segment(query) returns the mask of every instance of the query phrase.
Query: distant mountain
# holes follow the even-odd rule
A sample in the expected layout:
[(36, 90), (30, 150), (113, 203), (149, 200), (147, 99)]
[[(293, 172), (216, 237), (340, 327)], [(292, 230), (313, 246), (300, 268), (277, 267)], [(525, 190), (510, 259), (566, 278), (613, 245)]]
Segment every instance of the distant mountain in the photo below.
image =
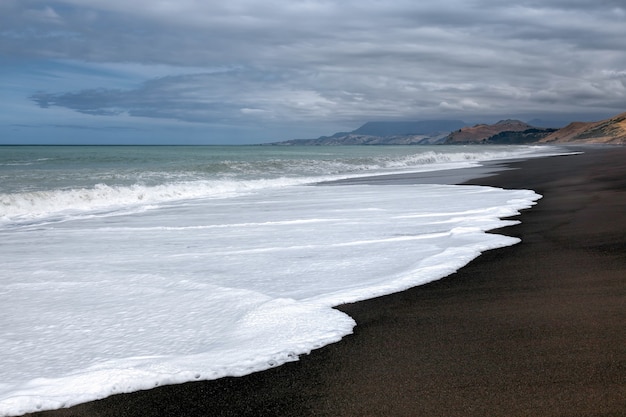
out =
[(459, 120), (426, 120), (424, 121), (388, 121), (368, 122), (351, 132), (339, 132), (329, 136), (323, 136), (316, 139), (297, 139), (274, 143), (271, 145), (397, 145), (436, 144), (442, 142), (451, 131), (460, 129), (468, 124)]
[(420, 145), (441, 143), (447, 136), (449, 132), (445, 132), (437, 135), (427, 136), (429, 135), (404, 135), (384, 136), (362, 135), (350, 133), (341, 135), (335, 135), (328, 137), (322, 137), (315, 139), (297, 139), (274, 143), (271, 145), (285, 145), (323, 146), (356, 145)]
[(445, 144), (480, 144), (484, 143), (495, 144), (510, 144), (529, 143), (536, 142), (556, 130), (556, 129), (537, 128), (518, 120), (506, 119), (490, 125), (486, 124), (479, 124), (474, 126), (462, 128), (450, 134), (444, 141)]
[(427, 136), (444, 132), (450, 132), (462, 128), (468, 124), (460, 120), (426, 120), (424, 121), (388, 121), (368, 122), (350, 133), (359, 135), (382, 136), (380, 137), (405, 135), (423, 135)]
[[(595, 143), (626, 144), (626, 112), (608, 119), (596, 122), (574, 122), (560, 129), (552, 127), (537, 127), (519, 120), (502, 120), (494, 124), (480, 124), (469, 126), (461, 120), (437, 120), (390, 122), (388, 121), (368, 122), (351, 132), (339, 132), (329, 136), (323, 136), (316, 139), (297, 139), (273, 143), (268, 145), (421, 145), (444, 144), (517, 144), (540, 143)], [(534, 122), (542, 122), (536, 118)]]
[(626, 112), (607, 119), (596, 122), (574, 122), (540, 140), (541, 143), (593, 143), (616, 144), (626, 144)]

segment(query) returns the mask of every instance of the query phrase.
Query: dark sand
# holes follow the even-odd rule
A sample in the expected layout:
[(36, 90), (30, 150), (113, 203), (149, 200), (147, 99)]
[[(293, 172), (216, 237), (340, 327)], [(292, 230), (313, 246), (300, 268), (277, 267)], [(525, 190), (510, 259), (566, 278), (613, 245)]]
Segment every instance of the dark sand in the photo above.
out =
[(521, 244), (488, 252), (454, 274), (439, 281), (396, 294), (339, 307), (357, 320), (355, 334), (283, 366), (248, 376), (162, 387), (132, 394), (124, 394), (62, 410), (36, 414), (40, 416), (479, 416), (626, 416), (626, 148), (585, 149), (585, 155), (545, 158), (512, 163), (512, 169), (470, 183), (503, 187), (534, 189), (545, 197), (519, 217), (522, 223), (498, 232), (522, 238)]

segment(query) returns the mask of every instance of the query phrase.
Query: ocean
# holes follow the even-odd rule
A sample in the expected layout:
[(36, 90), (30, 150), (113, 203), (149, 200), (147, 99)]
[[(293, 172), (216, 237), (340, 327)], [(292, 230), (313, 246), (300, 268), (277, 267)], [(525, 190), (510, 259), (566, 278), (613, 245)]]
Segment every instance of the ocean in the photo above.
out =
[(484, 232), (517, 223), (505, 218), (532, 206), (541, 197), (533, 191), (438, 184), (346, 184), (318, 187), (319, 182), (376, 175), (468, 168), (490, 161), (565, 153), (557, 148), (521, 146), (382, 146), (378, 147), (170, 146), (139, 147), (125, 146), (0, 146), (0, 415), (7, 416), (70, 406), (115, 394), (152, 388), (160, 385), (243, 375), (277, 366), (350, 334), (356, 322), (332, 306), (399, 291), (450, 275), (486, 250), (518, 243), (518, 239)]

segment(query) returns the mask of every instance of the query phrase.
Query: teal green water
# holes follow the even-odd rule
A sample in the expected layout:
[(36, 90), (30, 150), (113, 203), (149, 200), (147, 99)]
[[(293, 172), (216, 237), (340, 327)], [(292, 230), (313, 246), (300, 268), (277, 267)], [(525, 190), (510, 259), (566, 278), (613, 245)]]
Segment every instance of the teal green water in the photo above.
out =
[(391, 146), (369, 147), (281, 147), (259, 146), (2, 146), (0, 150), (0, 193), (93, 187), (97, 184), (105, 184), (109, 186), (129, 186), (135, 184), (150, 186), (173, 182), (201, 180), (237, 180), (309, 177), (313, 179), (325, 176), (366, 174), (397, 170), (437, 168), (441, 163), (465, 163), (511, 156), (526, 152), (528, 148), (521, 147)]

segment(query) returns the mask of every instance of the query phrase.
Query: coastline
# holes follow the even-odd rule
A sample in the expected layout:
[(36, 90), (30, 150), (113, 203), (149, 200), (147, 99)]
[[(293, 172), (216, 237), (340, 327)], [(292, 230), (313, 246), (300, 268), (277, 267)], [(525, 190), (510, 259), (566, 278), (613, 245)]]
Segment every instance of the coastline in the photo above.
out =
[(448, 278), (399, 293), (338, 307), (357, 321), (354, 334), (283, 366), (242, 377), (166, 386), (147, 391), (119, 395), (66, 409), (30, 414), (40, 416), (325, 416), (414, 416), (492, 415), (513, 416), (537, 415), (548, 416), (619, 416), (626, 408), (626, 292), (626, 261), (624, 255), (626, 244), (626, 148), (583, 148), (583, 155), (531, 159), (502, 164), (510, 168), (465, 182), (470, 184), (533, 189), (545, 197), (520, 216), (521, 224), (494, 232), (522, 238), (521, 244), (487, 252)]

